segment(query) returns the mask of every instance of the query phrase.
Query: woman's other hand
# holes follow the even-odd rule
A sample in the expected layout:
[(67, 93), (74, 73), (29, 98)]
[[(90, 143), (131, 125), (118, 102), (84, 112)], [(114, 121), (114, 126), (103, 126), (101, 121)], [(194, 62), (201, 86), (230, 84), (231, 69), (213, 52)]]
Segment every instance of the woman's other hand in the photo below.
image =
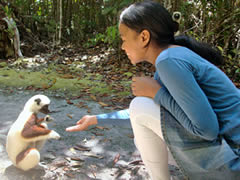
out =
[(86, 130), (89, 126), (98, 124), (97, 119), (95, 115), (86, 115), (84, 116), (77, 122), (75, 126), (73, 126), (66, 128), (66, 131), (70, 132), (79, 131)]
[(140, 77), (133, 77), (132, 79), (132, 83), (131, 87), (132, 89), (133, 95), (138, 96), (142, 96), (154, 98), (157, 92), (161, 87), (161, 86), (157, 81), (150, 77), (142, 76)]

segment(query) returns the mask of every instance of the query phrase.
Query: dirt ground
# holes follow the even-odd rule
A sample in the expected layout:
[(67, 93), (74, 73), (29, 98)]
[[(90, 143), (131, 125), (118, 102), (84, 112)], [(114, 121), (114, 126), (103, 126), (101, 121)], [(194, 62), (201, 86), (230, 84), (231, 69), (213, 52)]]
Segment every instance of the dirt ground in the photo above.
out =
[[(91, 179), (110, 180), (116, 179), (129, 180), (148, 180), (149, 178), (138, 151), (134, 145), (133, 134), (129, 120), (106, 120), (101, 122), (96, 126), (90, 128), (86, 131), (70, 133), (65, 131), (65, 128), (74, 124), (84, 115), (88, 114), (87, 110), (91, 109), (92, 114), (97, 114), (105, 112), (109, 112), (109, 110), (104, 109), (97, 103), (93, 101), (84, 101), (88, 105), (88, 109), (75, 106), (80, 100), (72, 100), (73, 105), (66, 101), (66, 97), (59, 94), (46, 94), (51, 100), (50, 110), (53, 112), (50, 115), (56, 120), (48, 126), (58, 132), (61, 136), (61, 140), (48, 140), (41, 152), (41, 165), (27, 172), (16, 169), (8, 159), (5, 148), (6, 138), (7, 133), (11, 125), (15, 120), (26, 102), (32, 95), (43, 92), (21, 91), (0, 90), (0, 105), (1, 109), (0, 114), (0, 155), (1, 159), (0, 164), (0, 180), (24, 180), (41, 179), (46, 180), (55, 179), (59, 179), (63, 180), (68, 179), (87, 180)], [(169, 166), (172, 175), (181, 179), (181, 173), (175, 166)]]

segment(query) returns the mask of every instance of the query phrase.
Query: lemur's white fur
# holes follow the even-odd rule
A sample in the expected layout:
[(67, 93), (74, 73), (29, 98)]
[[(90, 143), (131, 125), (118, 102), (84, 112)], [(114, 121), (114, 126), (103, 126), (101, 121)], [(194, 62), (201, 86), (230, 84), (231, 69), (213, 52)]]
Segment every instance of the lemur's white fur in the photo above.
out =
[(47, 139), (51, 138), (55, 139), (59, 139), (60, 135), (56, 132), (47, 128), (46, 122), (52, 118), (48, 115), (41, 119), (37, 119), (37, 114), (40, 112), (50, 104), (50, 101), (48, 97), (44, 95), (35, 95), (28, 100), (25, 105), (23, 110), (19, 115), (17, 119), (13, 124), (10, 129), (7, 136), (6, 149), (9, 157), (12, 162), (16, 167), (26, 171), (30, 169), (35, 167), (39, 163), (40, 159), (40, 154), (39, 152), (42, 147)]

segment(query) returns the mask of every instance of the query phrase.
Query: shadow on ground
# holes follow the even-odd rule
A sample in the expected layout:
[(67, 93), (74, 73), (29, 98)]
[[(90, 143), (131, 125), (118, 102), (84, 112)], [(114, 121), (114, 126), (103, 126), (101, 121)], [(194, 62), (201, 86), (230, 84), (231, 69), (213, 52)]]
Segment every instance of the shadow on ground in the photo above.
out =
[[(134, 180), (145, 180), (150, 179), (142, 162), (140, 156), (134, 145), (132, 129), (129, 120), (105, 120), (100, 122), (97, 126), (91, 127), (88, 131), (76, 132), (73, 133), (65, 132), (65, 128), (73, 125), (83, 116), (90, 113), (88, 113), (91, 108), (91, 114), (97, 114), (105, 112), (109, 112), (109, 110), (103, 109), (99, 104), (82, 99), (70, 100), (74, 104), (69, 104), (64, 96), (57, 94), (46, 94), (51, 100), (50, 110), (54, 113), (50, 115), (56, 120), (51, 124), (49, 124), (49, 128), (58, 132), (61, 136), (61, 140), (48, 140), (41, 152), (41, 166), (35, 168), (27, 172), (16, 169), (8, 159), (5, 148), (6, 138), (7, 133), (11, 125), (16, 119), (23, 107), (26, 101), (32, 96), (40, 92), (20, 91), (15, 92), (4, 90), (0, 90), (0, 158), (0, 180), (41, 180), (59, 179), (63, 180), (67, 179), (86, 180), (94, 179), (107, 180), (117, 179)], [(74, 105), (80, 102), (87, 103), (88, 108), (80, 108)], [(180, 176), (179, 170), (174, 167), (170, 167), (173, 175)]]

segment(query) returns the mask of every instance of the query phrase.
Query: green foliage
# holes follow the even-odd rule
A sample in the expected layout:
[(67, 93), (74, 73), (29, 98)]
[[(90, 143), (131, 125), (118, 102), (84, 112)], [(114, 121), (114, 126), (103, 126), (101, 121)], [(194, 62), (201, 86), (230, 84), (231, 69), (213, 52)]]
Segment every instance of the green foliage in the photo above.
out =
[(119, 36), (118, 27), (116, 24), (115, 26), (111, 26), (107, 28), (106, 33), (105, 43), (106, 41), (108, 44), (113, 46), (116, 47), (116, 45), (117, 45), (119, 41)]
[(107, 28), (104, 34), (102, 33), (98, 33), (94, 36), (96, 37), (90, 38), (87, 42), (86, 44), (85, 42), (85, 47), (90, 47), (95, 46), (101, 43), (104, 43), (111, 47), (117, 47), (117, 46), (119, 43), (119, 34), (117, 25), (113, 26), (111, 26), (107, 27)]
[(3, 7), (1, 6), (7, 17), (10, 18), (12, 17), (12, 12), (11, 8), (10, 8), (7, 6)]
[[(221, 51), (226, 59), (230, 62), (239, 67), (240, 50), (239, 44), (240, 32), (240, 1), (232, 0), (215, 0), (211, 1), (207, 0), (174, 0), (170, 1), (166, 0), (158, 0), (158, 2), (165, 4), (170, 12), (179, 11), (182, 13), (182, 20), (180, 24), (180, 30), (183, 34), (187, 34), (194, 37), (198, 40), (206, 42), (216, 46), (221, 47)], [(93, 47), (102, 44), (116, 48), (120, 48), (119, 43), (120, 43), (117, 26), (119, 13), (123, 8), (134, 2), (140, 1), (142, 0), (104, 0), (100, 1), (84, 0), (63, 0), (63, 39), (67, 42), (71, 42), (83, 44), (86, 47)], [(56, 37), (59, 24), (59, 0), (12, 0), (11, 2), (18, 10), (27, 29), (31, 29), (31, 32), (39, 34), (44, 34), (47, 40), (52, 40), (52, 34)], [(12, 9), (5, 5), (4, 11), (8, 16), (12, 16)], [(230, 70), (233, 76), (239, 73), (239, 68), (232, 70)]]

